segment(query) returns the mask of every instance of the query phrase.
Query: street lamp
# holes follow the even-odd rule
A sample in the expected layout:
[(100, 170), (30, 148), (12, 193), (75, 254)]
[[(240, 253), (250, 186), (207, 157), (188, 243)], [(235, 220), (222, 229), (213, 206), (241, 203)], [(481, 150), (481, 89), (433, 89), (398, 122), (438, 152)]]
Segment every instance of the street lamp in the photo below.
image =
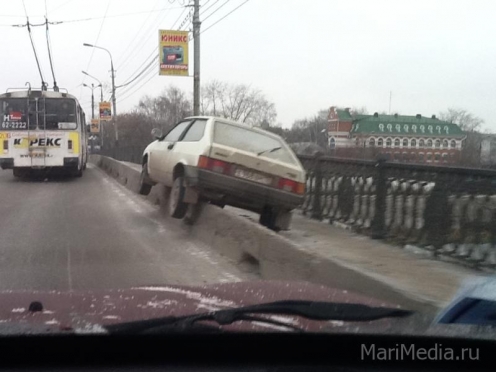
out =
[(102, 82), (95, 77), (84, 71), (82, 71), (82, 73), (95, 80), (99, 83), (99, 85), (95, 87), (100, 87), (101, 89), (101, 98), (100, 100), (102, 103), (103, 99), (103, 86)]
[(86, 43), (83, 43), (83, 46), (90, 47), (103, 50), (106, 51), (109, 55), (111, 63), (111, 67), (112, 87), (112, 94), (113, 116), (115, 125), (116, 147), (118, 146), (118, 132), (117, 123), (115, 120), (115, 116), (117, 115), (116, 108), (115, 81), (115, 73), (114, 69), (112, 56), (109, 50), (105, 49), (105, 48), (90, 44)]
[(83, 83), (83, 86), (88, 88), (91, 89), (91, 101), (92, 115), (92, 119), (94, 119), (94, 92), (93, 94), (94, 88), (95, 88), (93, 83), (92, 82), (91, 86), (87, 85), (88, 84)]

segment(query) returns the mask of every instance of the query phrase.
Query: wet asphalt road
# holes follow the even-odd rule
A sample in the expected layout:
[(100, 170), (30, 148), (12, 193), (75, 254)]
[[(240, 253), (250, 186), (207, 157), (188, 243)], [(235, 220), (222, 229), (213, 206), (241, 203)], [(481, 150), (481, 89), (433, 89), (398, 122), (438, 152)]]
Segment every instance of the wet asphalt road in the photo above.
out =
[(158, 209), (120, 185), (96, 167), (89, 166), (82, 178), (55, 178), (46, 180), (19, 180), (14, 178), (10, 170), (0, 170), (0, 290), (38, 289), (43, 290), (65, 290), (127, 288), (135, 286), (175, 284), (192, 285), (254, 279), (253, 274), (246, 273), (198, 241), (192, 240), (179, 221), (164, 218)]

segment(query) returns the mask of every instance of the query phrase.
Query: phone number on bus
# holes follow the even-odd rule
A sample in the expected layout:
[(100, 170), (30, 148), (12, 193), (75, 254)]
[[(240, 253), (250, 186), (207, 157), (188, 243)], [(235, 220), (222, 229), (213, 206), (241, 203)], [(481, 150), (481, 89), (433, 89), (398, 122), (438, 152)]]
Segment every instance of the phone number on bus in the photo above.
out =
[(1, 127), (3, 129), (26, 129), (27, 127), (27, 123), (25, 122), (2, 122)]

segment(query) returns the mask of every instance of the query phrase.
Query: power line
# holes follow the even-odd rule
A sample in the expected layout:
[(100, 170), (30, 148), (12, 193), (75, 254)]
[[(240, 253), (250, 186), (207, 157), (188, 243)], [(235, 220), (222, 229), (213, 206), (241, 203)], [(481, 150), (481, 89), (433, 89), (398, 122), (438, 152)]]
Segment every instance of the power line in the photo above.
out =
[(155, 59), (157, 58), (154, 58), (142, 71), (131, 80), (119, 86), (116, 86), (116, 88), (119, 88), (124, 87), (132, 83), (133, 82), (143, 74), (152, 64), (156, 62)]
[[(96, 39), (93, 45), (96, 45), (98, 42), (105, 20), (110, 4), (111, 0), (108, 0), (107, 7), (105, 11), (103, 19)], [(87, 67), (85, 71), (88, 71), (94, 55), (95, 48), (92, 48), (92, 50), (89, 61), (88, 62)], [(83, 86), (81, 86), (80, 91), (80, 99), (82, 94), (83, 88)], [(83, 84), (86, 78), (86, 74), (83, 78)]]
[[(126, 53), (137, 38), (141, 31), (144, 27), (150, 17), (151, 17), (152, 13), (149, 13), (149, 14), (145, 20), (144, 20), (139, 29), (135, 34), (135, 35), (131, 42), (129, 43), (128, 44), (125, 50), (121, 53), (117, 59), (117, 60), (121, 60), (121, 59)], [(161, 0), (157, 0), (153, 8), (154, 9), (160, 1)], [(118, 68), (120, 67), (119, 65)]]
[(210, 14), (202, 19), (202, 22), (204, 22), (214, 14), (227, 4), (230, 0), (226, 0), (226, 2), (221, 5), (215, 10)]
[(42, 89), (46, 89), (46, 85), (41, 68), (38, 57), (35, 45), (32, 37), (30, 24), (28, 15), (24, 0), (22, 1), (26, 17), (26, 23), (32, 47), (35, 57), (36, 62), (41, 79), (42, 83)]
[[(156, 51), (156, 47), (154, 47), (150, 54), (146, 57), (144, 62), (135, 70), (135, 72), (139, 70), (146, 62), (151, 56), (155, 55), (157, 56), (153, 57), (154, 59), (158, 58), (158, 55)], [(175, 26), (184, 13), (187, 9), (187, 7), (183, 7), (183, 11), (180, 13), (178, 17), (173, 24), (171, 28), (172, 29), (174, 29)], [(128, 64), (131, 59), (128, 59), (121, 65), (121, 69), (122, 68)], [(132, 76), (134, 73), (130, 75)], [(144, 45), (143, 43), (142, 46)]]
[(203, 7), (207, 5), (210, 1), (211, 0), (206, 0), (206, 2), (202, 5), (200, 6), (204, 6)]
[(166, 10), (181, 9), (184, 7), (169, 7), (167, 8), (163, 8), (155, 10), (126, 13), (119, 14), (113, 15), (108, 15), (105, 17), (91, 17), (79, 19), (66, 20), (58, 21), (57, 24), (68, 23), (80, 22), (97, 20), (105, 18), (107, 19), (112, 18), (131, 16), (142, 14), (159, 12), (159, 13), (164, 11)]
[[(221, 0), (216, 0), (215, 2), (208, 7), (203, 9), (200, 13), (200, 17), (202, 15), (220, 1)], [(206, 6), (206, 4), (211, 0), (209, 0), (202, 6)]]
[(245, 0), (245, 1), (231, 11), (221, 18), (214, 23), (212, 24), (208, 27), (202, 30), (200, 34), (202, 34), (220, 22), (231, 14), (242, 6), (246, 4), (249, 0)]
[(73, 1), (74, 0), (69, 0), (65, 2), (59, 6), (51, 10), (52, 14), (59, 9), (65, 6), (69, 3)]
[(185, 7), (174, 23), (171, 28), (172, 29), (174, 29), (175, 26), (184, 13), (187, 9), (186, 7)]
[(153, 64), (157, 62), (158, 58), (158, 55), (156, 55), (147, 68), (146, 68), (141, 72), (140, 77), (139, 79), (135, 81), (129, 86), (122, 91), (121, 94), (125, 95), (127, 93), (133, 90), (133, 88), (137, 85), (150, 74), (150, 72), (156, 71)]
[(191, 6), (190, 11), (183, 20), (178, 28), (180, 31), (182, 28), (182, 27), (187, 25), (188, 24), (188, 20), (192, 18), (193, 14), (193, 9)]
[(130, 76), (132, 76), (139, 72), (141, 68), (141, 67), (145, 65), (150, 59), (151, 56), (155, 54), (156, 55), (152, 58), (155, 59), (157, 58), (156, 50), (154, 49), (150, 55), (146, 57), (144, 61)]
[[(169, 15), (168, 11), (165, 15), (161, 16), (161, 12), (155, 17), (154, 21), (150, 23), (149, 27), (146, 28), (142, 34), (138, 42), (138, 47), (132, 50), (132, 54), (128, 58), (124, 58), (120, 64), (117, 68), (122, 70), (132, 62), (134, 61), (137, 56), (139, 56), (137, 52), (141, 51), (146, 45), (146, 40), (149, 40), (150, 37), (148, 35), (160, 25), (160, 23)], [(165, 9), (170, 9), (169, 7)]]
[(58, 88), (56, 80), (54, 71), (52, 55), (51, 46), (51, 42), (49, 32), (48, 19), (47, 0), (45, 0), (45, 10), (46, 30), (46, 35), (47, 47), (50, 65), (51, 70), (53, 79), (53, 83), (54, 85), (53, 87), (55, 91), (58, 91)]
[[(147, 77), (149, 78), (140, 86), (133, 90), (129, 87), (124, 93), (124, 97), (119, 99), (121, 102), (127, 99), (133, 95), (148, 83), (156, 74), (150, 74), (153, 70), (152, 65), (154, 64), (150, 64), (149, 70), (146, 74), (143, 69), (142, 73), (144, 74), (141, 79), (133, 85), (135, 86), (141, 81)], [(246, 4), (250, 0), (245, 0), (245, 1), (229, 12), (208, 27), (201, 32), (202, 33), (206, 31), (214, 26), (226, 18), (241, 7)], [(211, 15), (213, 14), (225, 5), (227, 2), (215, 10)], [(154, 58), (154, 59), (159, 57), (158, 53)], [(177, 18), (179, 19), (182, 14)], [(215, 5), (215, 3), (211, 5)], [(177, 23), (177, 19), (176, 21), (175, 23)]]
[[(121, 102), (126, 99), (132, 96), (133, 95), (148, 83), (155, 75), (156, 74), (151, 74), (151, 76), (140, 86), (136, 89), (130, 94), (127, 96), (123, 98), (121, 98)], [(153, 71), (152, 69), (151, 71)]]

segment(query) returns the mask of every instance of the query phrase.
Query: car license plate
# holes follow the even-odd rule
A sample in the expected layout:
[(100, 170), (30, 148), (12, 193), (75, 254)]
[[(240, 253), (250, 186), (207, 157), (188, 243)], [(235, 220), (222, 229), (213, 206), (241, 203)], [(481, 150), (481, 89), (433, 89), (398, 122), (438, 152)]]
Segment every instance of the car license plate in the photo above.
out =
[(245, 179), (259, 183), (266, 185), (270, 185), (272, 182), (272, 178), (259, 173), (244, 169), (240, 168), (236, 169), (234, 176)]

